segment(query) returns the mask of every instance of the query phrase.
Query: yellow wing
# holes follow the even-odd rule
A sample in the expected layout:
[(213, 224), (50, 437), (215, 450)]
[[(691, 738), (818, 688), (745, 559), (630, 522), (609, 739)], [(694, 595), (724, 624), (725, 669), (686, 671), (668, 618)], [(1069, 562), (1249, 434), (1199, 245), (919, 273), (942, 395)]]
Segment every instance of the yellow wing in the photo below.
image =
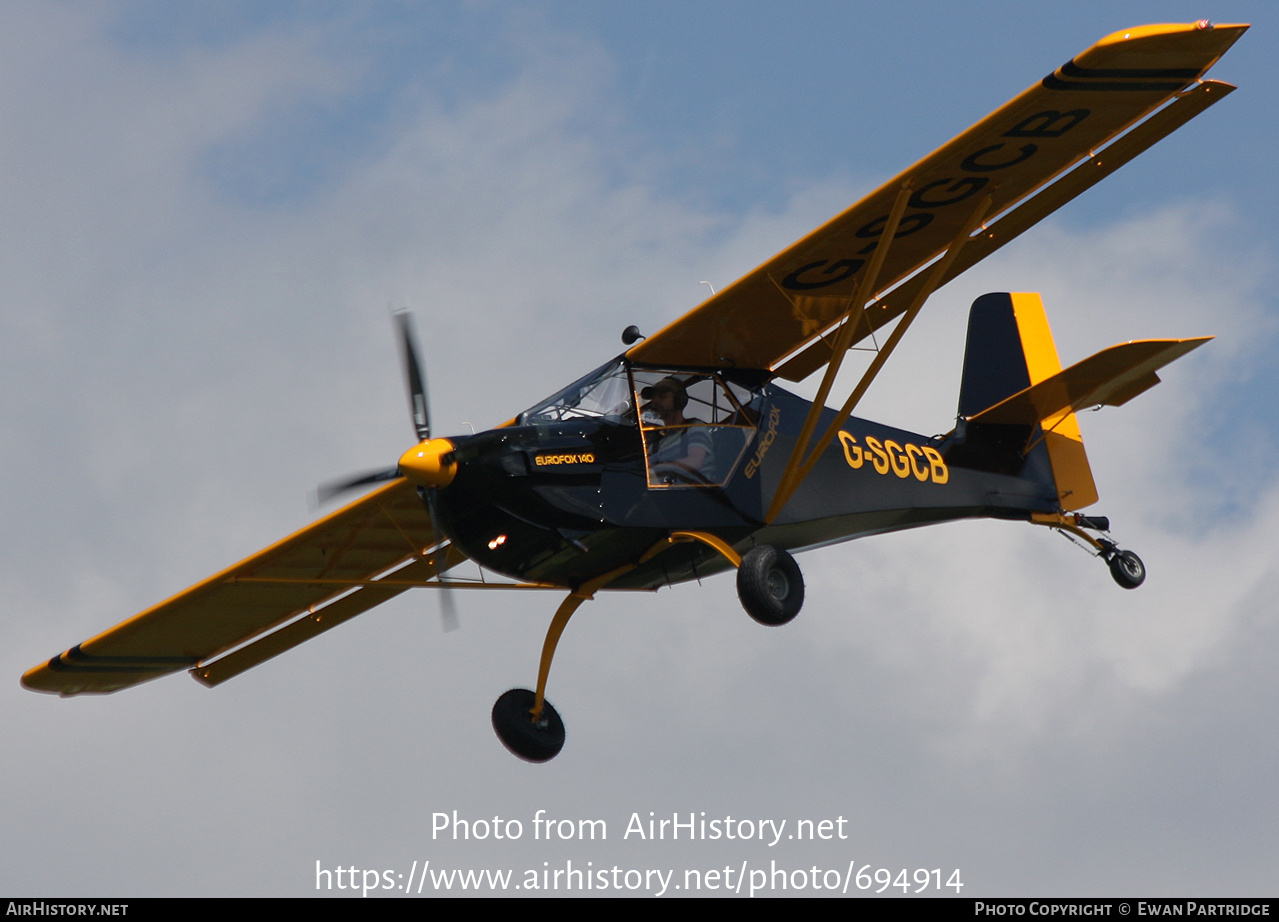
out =
[[(21, 680), (27, 688), (67, 695), (110, 692), (188, 668), (207, 684), (215, 684), (398, 594), (458, 562), (462, 556), (443, 545), (434, 549), (432, 521), (413, 485), (397, 479), (251, 557), (28, 671)], [(217, 656), (271, 630), (258, 641), (208, 665)]]
[[(853, 343), (905, 312), (925, 281), (924, 269), (954, 242), (981, 202), (991, 196), (983, 225), (970, 237), (940, 282), (953, 278), (1231, 91), (1231, 85), (1199, 78), (1249, 27), (1199, 24), (1142, 26), (1106, 37), (964, 133), (687, 314), (629, 350), (628, 358), (650, 364), (769, 369), (791, 380), (800, 380), (831, 360), (831, 342), (820, 337), (852, 309), (865, 307)], [(905, 208), (866, 304), (850, 304), (896, 201), (905, 195)]]

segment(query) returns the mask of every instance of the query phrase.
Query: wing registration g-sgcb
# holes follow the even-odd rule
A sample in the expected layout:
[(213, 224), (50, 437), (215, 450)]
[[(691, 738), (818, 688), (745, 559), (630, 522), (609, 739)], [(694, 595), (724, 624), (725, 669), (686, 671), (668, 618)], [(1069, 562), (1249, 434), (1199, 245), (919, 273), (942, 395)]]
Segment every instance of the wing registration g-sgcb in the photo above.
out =
[[(851, 413), (931, 293), (1229, 93), (1234, 88), (1203, 75), (1248, 27), (1201, 23), (1139, 27), (1108, 36), (954, 139), (682, 317), (647, 338), (628, 327), (626, 351), (494, 430), (458, 437), (432, 436), (423, 374), (406, 314), (398, 320), (417, 443), (390, 468), (344, 480), (333, 492), (377, 485), (371, 492), (282, 541), (26, 672), (24, 686), (65, 695), (116, 691), (181, 669), (214, 686), (412, 587), (435, 587), (446, 601), (461, 588), (560, 590), (564, 595), (546, 634), (535, 690), (513, 689), (497, 699), (492, 722), (501, 741), (520, 758), (543, 762), (561, 751), (565, 727), (544, 694), (557, 641), (574, 611), (601, 590), (647, 590), (736, 568), (739, 600), (756, 621), (779, 626), (796, 616), (804, 599), (803, 577), (791, 552), (861, 536), (966, 518), (998, 518), (1048, 526), (1076, 538), (1105, 562), (1121, 587), (1136, 588), (1146, 578), (1143, 562), (1112, 539), (1106, 517), (1079, 513), (1098, 499), (1075, 413), (1091, 406), (1120, 406), (1159, 382), (1157, 370), (1207, 341), (1208, 337), (1121, 343), (1063, 369), (1038, 294), (988, 293), (972, 304), (956, 422), (943, 436), (926, 436), (854, 417)], [(870, 339), (874, 356), (838, 411), (825, 406), (849, 348)], [(811, 403), (781, 388), (778, 379), (800, 381), (821, 369), (817, 398)], [(442, 578), (467, 559), (505, 581)]]
[[(883, 292), (913, 275), (952, 244), (985, 195), (991, 196), (978, 234), (969, 240), (941, 283), (964, 271), (1234, 89), (1230, 84), (1203, 80), (1203, 73), (1233, 44), (1247, 26), (1145, 26), (1110, 35), (812, 233), (746, 275), (629, 353), (632, 359), (660, 364), (769, 368), (789, 380), (801, 380), (825, 363), (831, 351), (820, 346), (802, 360), (778, 367), (780, 360), (841, 319), (877, 246), (896, 200), (906, 191), (905, 208), (874, 287)], [(911, 288), (869, 303), (858, 339), (904, 312), (916, 290)]]

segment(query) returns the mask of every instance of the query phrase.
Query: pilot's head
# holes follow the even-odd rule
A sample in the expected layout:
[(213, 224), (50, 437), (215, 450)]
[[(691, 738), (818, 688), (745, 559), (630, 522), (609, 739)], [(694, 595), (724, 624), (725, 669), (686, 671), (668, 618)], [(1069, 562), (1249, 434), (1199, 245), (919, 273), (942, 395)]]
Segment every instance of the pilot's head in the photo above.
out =
[(688, 396), (683, 384), (671, 376), (666, 376), (643, 391), (641, 396), (650, 400), (657, 394), (669, 394), (672, 398), (674, 409), (682, 412), (688, 402)]

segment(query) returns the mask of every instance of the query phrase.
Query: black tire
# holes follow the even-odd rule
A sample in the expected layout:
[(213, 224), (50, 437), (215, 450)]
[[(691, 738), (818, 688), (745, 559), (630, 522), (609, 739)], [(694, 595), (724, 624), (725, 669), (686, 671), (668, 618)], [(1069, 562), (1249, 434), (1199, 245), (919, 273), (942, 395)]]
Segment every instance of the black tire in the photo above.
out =
[(492, 710), (492, 724), (499, 739), (513, 755), (530, 762), (545, 762), (556, 756), (562, 749), (565, 739), (564, 723), (549, 701), (544, 700), (540, 722), (534, 723), (530, 714), (536, 699), (534, 691), (516, 688), (508, 691), (498, 698)]
[(778, 626), (788, 623), (800, 612), (804, 599), (804, 584), (800, 568), (791, 555), (782, 549), (769, 545), (761, 545), (750, 550), (743, 557), (737, 573), (737, 589), (742, 606), (755, 621), (768, 626)]
[(1135, 553), (1125, 550), (1117, 550), (1111, 557), (1109, 561), (1109, 567), (1112, 577), (1119, 586), (1126, 589), (1134, 589), (1142, 585), (1146, 577), (1146, 570), (1142, 561)]

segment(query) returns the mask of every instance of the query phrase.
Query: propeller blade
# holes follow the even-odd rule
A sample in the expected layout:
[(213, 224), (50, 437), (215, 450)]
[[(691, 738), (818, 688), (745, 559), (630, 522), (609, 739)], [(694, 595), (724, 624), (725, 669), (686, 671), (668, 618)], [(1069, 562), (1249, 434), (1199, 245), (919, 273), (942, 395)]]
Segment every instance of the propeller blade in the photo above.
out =
[[(415, 347), (411, 315), (406, 309), (394, 312), (401, 345), (401, 354), (410, 401), (413, 423), (419, 444), (404, 455), (402, 462), (405, 466), (355, 475), (321, 485), (316, 492), (318, 503), (324, 503), (343, 493), (362, 487), (393, 480), (408, 474), (427, 504), (433, 524), (432, 543), (437, 554), (446, 554), (447, 538), (439, 527), (436, 494), (437, 486), (451, 481), (452, 443), (442, 438), (431, 444), (429, 410), (424, 372)], [(457, 630), (459, 623), (456, 606), (451, 588), (446, 583), (440, 587), (440, 612), (443, 631)], [(440, 459), (441, 455), (451, 458), (445, 465)], [(444, 575), (441, 569), (435, 578), (440, 579)]]
[[(400, 335), (402, 357), (409, 394), (414, 427), (420, 444), (430, 439), (430, 419), (425, 377), (414, 342), (411, 314), (406, 309), (395, 313)], [(443, 630), (447, 632), (457, 629), (459, 623), (456, 606), (452, 591), (446, 584), (440, 588), (440, 613)], [(434, 530), (433, 542), (438, 548), (446, 539), (439, 529), (434, 487), (428, 487), (424, 493), (433, 522), (437, 523)], [(437, 579), (444, 575), (441, 571)]]
[(410, 403), (414, 426), (419, 442), (430, 439), (430, 429), (429, 408), (424, 375), (415, 349), (411, 315), (408, 311), (398, 311), (395, 315), (400, 332), (402, 356), (410, 398)]
[[(441, 583), (439, 595), (441, 626), (444, 632), (455, 631), (460, 625), (453, 590), (444, 582), (445, 571), (442, 567), (436, 571), (436, 580)], [(424, 491), (433, 527), (432, 541), (436, 549), (436, 553), (442, 561), (448, 560), (448, 551), (440, 548), (445, 548), (449, 540), (439, 526), (439, 517), (435, 489)]]
[(458, 629), (460, 625), (452, 589), (447, 585), (443, 585), (440, 590), (441, 598), (440, 603), (442, 628), (444, 632), (451, 632)]
[(323, 504), (342, 494), (361, 487), (390, 481), (402, 476), (398, 468), (391, 468), (352, 476), (320, 485), (315, 492), (318, 503)]

